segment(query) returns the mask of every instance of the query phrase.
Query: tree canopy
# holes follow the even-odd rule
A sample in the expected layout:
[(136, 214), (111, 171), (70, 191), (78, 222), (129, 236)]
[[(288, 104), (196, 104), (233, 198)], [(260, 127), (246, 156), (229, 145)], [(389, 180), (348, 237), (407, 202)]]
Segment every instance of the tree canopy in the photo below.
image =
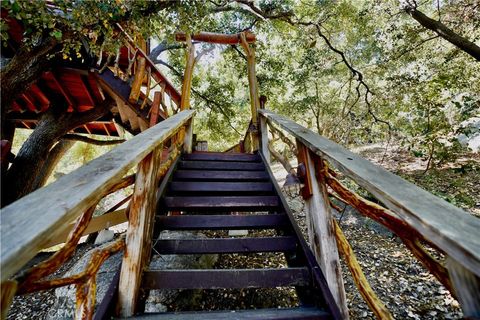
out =
[[(200, 31), (234, 33), (249, 30), (256, 34), (257, 76), (261, 94), (268, 97), (267, 107), (287, 116), (329, 138), (346, 145), (395, 140), (420, 155), (429, 157), (436, 164), (459, 153), (462, 149), (456, 138), (460, 133), (472, 135), (472, 128), (465, 125), (466, 120), (480, 116), (480, 64), (477, 50), (480, 37), (480, 5), (475, 0), (435, 1), (338, 1), (330, 0), (284, 1), (269, 0), (201, 1), (60, 1), (2, 1), (2, 11), (22, 24), (24, 30), (20, 47), (2, 68), (2, 137), (5, 137), (4, 126), (5, 113), (21, 90), (59, 59), (93, 59), (106, 52), (113, 56), (122, 42), (119, 26), (130, 34), (152, 40), (151, 57), (180, 89), (185, 63), (184, 45), (174, 41), (174, 34), (179, 31), (194, 33)], [(195, 47), (202, 58), (195, 68), (192, 89), (193, 107), (198, 110), (196, 129), (201, 140), (208, 140), (212, 149), (224, 150), (241, 140), (250, 119), (248, 87), (245, 57), (240, 47), (199, 43)], [(3, 18), (1, 24), (2, 44), (7, 51), (12, 40)], [(47, 146), (47, 152), (60, 137)]]

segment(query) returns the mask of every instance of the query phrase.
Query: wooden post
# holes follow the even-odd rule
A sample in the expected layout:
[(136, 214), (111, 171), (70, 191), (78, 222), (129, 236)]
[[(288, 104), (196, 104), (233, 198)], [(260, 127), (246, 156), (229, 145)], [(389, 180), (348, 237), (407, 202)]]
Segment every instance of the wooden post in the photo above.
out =
[[(260, 116), (260, 123), (261, 145), (261, 151), (268, 165), (270, 165), (270, 152), (268, 146), (268, 127), (266, 118), (262, 116)], [(267, 97), (262, 95), (260, 98), (260, 109), (264, 109)]]
[(10, 307), (13, 301), (17, 288), (17, 282), (13, 280), (7, 280), (1, 283), (1, 288), (0, 293), (1, 297), (1, 306), (0, 304), (1, 312), (1, 317), (0, 319), (3, 320), (7, 319), (7, 315)]
[(129, 100), (130, 103), (136, 103), (140, 95), (141, 88), (145, 74), (146, 63), (146, 59), (142, 57), (137, 57), (138, 65), (135, 71), (134, 80), (132, 84), (132, 88), (130, 93)]
[(447, 256), (446, 262), (446, 266), (449, 272), (450, 278), (453, 285), (464, 315), (464, 319), (476, 319), (480, 318), (480, 278), (452, 258)]
[(119, 285), (118, 307), (120, 317), (130, 317), (135, 313), (143, 269), (146, 265), (150, 257), (151, 245), (156, 205), (155, 203), (157, 188), (157, 174), (161, 159), (163, 144), (156, 148), (139, 163), (136, 176), (136, 180), (132, 199), (130, 204), (129, 221), (129, 226), (127, 230), (125, 255), (122, 264)]
[(305, 184), (310, 190), (303, 193), (308, 210), (308, 215), (306, 220), (307, 224), (310, 245), (326, 279), (327, 283), (332, 294), (344, 319), (348, 319), (349, 317), (341, 268), (337, 246), (333, 221), (324, 177), (320, 174), (323, 164), (320, 158), (313, 153), (297, 140), (297, 145), (299, 157), (299, 161), (304, 163), (306, 171)]
[(193, 74), (193, 70), (195, 62), (195, 49), (192, 43), (191, 38), (189, 34), (187, 34), (187, 38), (186, 42), (187, 44), (186, 61), (186, 65), (182, 87), (180, 109), (182, 111), (190, 108), (190, 98), (192, 78)]
[(192, 152), (193, 138), (193, 119), (191, 119), (186, 126), (186, 133), (184, 138), (183, 151), (185, 153), (190, 153)]
[(241, 44), (246, 53), (247, 57), (247, 68), (248, 74), (249, 88), (251, 104), (252, 122), (254, 129), (252, 132), (252, 149), (255, 151), (259, 149), (258, 133), (257, 130), (259, 125), (258, 122), (258, 110), (260, 105), (258, 93), (258, 86), (256, 77), (255, 64), (255, 51), (254, 47), (250, 47), (247, 41), (245, 33), (241, 33)]

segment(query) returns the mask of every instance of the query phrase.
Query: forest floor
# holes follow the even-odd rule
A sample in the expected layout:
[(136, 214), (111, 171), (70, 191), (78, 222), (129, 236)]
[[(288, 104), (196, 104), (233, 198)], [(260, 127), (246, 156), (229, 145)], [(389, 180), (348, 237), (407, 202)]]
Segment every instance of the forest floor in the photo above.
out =
[[(341, 226), (355, 253), (367, 278), (379, 297), (397, 319), (457, 319), (463, 317), (458, 303), (450, 294), (410, 253), (399, 240), (386, 230), (350, 209), (346, 211), (341, 220)], [(383, 148), (374, 146), (357, 150), (361, 155), (433, 193), (462, 208), (480, 218), (480, 154), (472, 154), (459, 159), (455, 164), (451, 164), (423, 173), (426, 164), (425, 160), (413, 157), (407, 151), (397, 150), (384, 154)], [(242, 290), (205, 290), (200, 296), (196, 295), (195, 310), (242, 309), (253, 307), (285, 307), (299, 304), (294, 289), (244, 289)], [(15, 298), (8, 319), (21, 319), (44, 318), (55, 300), (53, 290)], [(282, 255), (273, 254), (237, 255), (221, 255), (214, 268), (224, 268), (287, 267)], [(352, 319), (373, 319), (374, 317), (358, 292), (346, 267), (342, 260), (342, 265), (349, 310)], [(305, 206), (301, 197), (289, 196), (288, 201), (300, 226), (305, 230)], [(280, 166), (276, 165), (274, 170), (281, 186), (286, 173)], [(72, 261), (79, 259), (90, 246), (82, 245)], [(68, 269), (65, 265), (55, 275), (60, 276)], [(258, 231), (248, 236), (264, 236), (268, 235)], [(175, 305), (168, 308), (175, 311)]]

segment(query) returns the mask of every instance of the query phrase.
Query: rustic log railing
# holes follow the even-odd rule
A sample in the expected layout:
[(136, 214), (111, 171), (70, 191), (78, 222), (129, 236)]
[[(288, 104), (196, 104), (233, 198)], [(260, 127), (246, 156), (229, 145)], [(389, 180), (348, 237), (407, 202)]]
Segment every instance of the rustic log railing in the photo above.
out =
[[(260, 121), (261, 151), (264, 155), (265, 159), (269, 159), (268, 148), (268, 123), (273, 123), (296, 139), (297, 157), (300, 165), (304, 170), (302, 194), (306, 201), (309, 212), (307, 219), (308, 232), (312, 248), (323, 270), (330, 288), (343, 313), (346, 309), (344, 291), (338, 257), (338, 251), (344, 256), (358, 288), (377, 318), (386, 319), (392, 318), (391, 314), (374, 294), (354, 257), (353, 252), (336, 222), (332, 217), (330, 196), (334, 196), (357, 209), (360, 213), (382, 224), (398, 236), (413, 254), (459, 301), (465, 317), (480, 317), (480, 220), (439, 198), (349, 151), (343, 147), (325, 138), (294, 122), (267, 110), (259, 109)], [(365, 199), (344, 187), (336, 177), (336, 170), (346, 178), (351, 179), (379, 200), (386, 208)], [(424, 243), (446, 256), (445, 266), (432, 257), (424, 248)]]
[[(1, 244), (2, 319), (4, 318), (14, 295), (29, 292), (54, 288), (65, 285), (77, 284), (77, 307), (76, 318), (92, 319), (95, 301), (95, 276), (100, 266), (109, 256), (125, 247), (127, 251), (122, 266), (132, 271), (127, 274), (122, 270), (120, 282), (120, 297), (130, 296), (128, 292), (136, 287), (125, 287), (125, 281), (133, 279), (133, 283), (139, 283), (139, 273), (134, 266), (141, 265), (143, 248), (148, 245), (148, 229), (153, 218), (154, 200), (159, 180), (179, 153), (182, 145), (184, 150), (191, 150), (192, 118), (195, 111), (187, 110), (175, 115), (123, 143), (116, 148), (47, 186), (32, 193), (2, 209), (0, 226)], [(72, 256), (79, 239), (91, 221), (93, 210), (100, 200), (109, 193), (129, 185), (132, 180), (131, 176), (123, 177), (134, 165), (138, 165), (134, 190), (127, 214), (129, 223), (126, 240), (122, 238), (92, 256), (91, 262), (84, 272), (68, 278), (43, 280), (44, 277), (53, 273), (67, 260)], [(43, 248), (62, 237), (67, 229), (72, 227), (71, 221), (78, 219), (69, 235), (65, 246), (49, 259), (13, 278), (16, 273)], [(170, 156), (163, 157), (163, 143), (170, 139), (176, 139), (177, 133), (186, 126), (185, 142), (172, 142)]]

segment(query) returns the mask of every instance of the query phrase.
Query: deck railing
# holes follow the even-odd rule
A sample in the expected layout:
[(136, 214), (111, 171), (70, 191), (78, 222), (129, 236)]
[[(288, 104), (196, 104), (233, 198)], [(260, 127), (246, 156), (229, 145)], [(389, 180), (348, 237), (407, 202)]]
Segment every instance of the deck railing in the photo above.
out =
[[(360, 292), (378, 318), (391, 318), (390, 313), (375, 295), (365, 278), (351, 248), (331, 213), (331, 207), (335, 206), (328, 197), (334, 197), (354, 207), (362, 214), (385, 226), (398, 236), (418, 260), (459, 300), (465, 317), (480, 317), (480, 220), (428, 192), (349, 151), (343, 147), (290, 120), (265, 109), (260, 109), (260, 150), (266, 159), (270, 159), (268, 145), (268, 123), (273, 123), (296, 139), (297, 156), (303, 184), (302, 195), (310, 212), (306, 219), (311, 246), (322, 268), (330, 288), (343, 313), (347, 312), (343, 282), (341, 276), (338, 251), (343, 255)], [(381, 202), (385, 207), (362, 198), (358, 194), (347, 189), (337, 178), (338, 174), (351, 179)], [(433, 258), (425, 249), (426, 244), (445, 256), (445, 265)]]
[[(77, 302), (76, 319), (88, 319), (92, 318), (95, 302), (95, 276), (100, 266), (111, 254), (125, 248), (129, 254), (124, 257), (120, 279), (120, 299), (122, 309), (131, 307), (129, 300), (134, 299), (132, 292), (138, 292), (140, 273), (145, 259), (142, 254), (149, 245), (155, 210), (155, 200), (158, 183), (180, 151), (181, 146), (185, 152), (191, 151), (192, 119), (194, 111), (186, 109), (123, 143), (114, 149), (45, 187), (38, 190), (2, 209), (0, 229), (1, 245), (2, 319), (4, 318), (14, 295), (74, 284), (77, 286)], [(127, 212), (129, 224), (126, 239), (121, 238), (103, 250), (95, 253), (86, 270), (80, 274), (66, 278), (50, 280), (43, 279), (54, 272), (67, 260), (71, 257), (80, 238), (91, 221), (94, 209), (101, 199), (112, 192), (130, 185), (134, 180), (135, 185)], [(64, 237), (68, 228), (72, 228), (64, 247), (47, 260), (18, 275), (17, 272), (42, 249)], [(183, 129), (186, 133), (184, 141), (178, 141), (178, 132)], [(137, 165), (136, 176), (124, 176)], [(164, 144), (170, 144), (169, 152), (165, 151)], [(71, 225), (75, 218), (77, 223)]]

